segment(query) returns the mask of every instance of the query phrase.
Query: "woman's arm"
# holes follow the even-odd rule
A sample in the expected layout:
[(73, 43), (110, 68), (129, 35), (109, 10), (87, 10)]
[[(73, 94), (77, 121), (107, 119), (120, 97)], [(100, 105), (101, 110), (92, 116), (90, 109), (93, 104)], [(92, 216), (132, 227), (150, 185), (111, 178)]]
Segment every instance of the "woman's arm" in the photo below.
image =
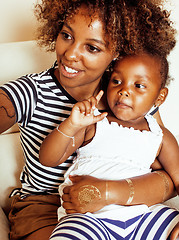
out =
[(177, 141), (170, 131), (167, 129), (163, 127), (162, 126), (163, 133), (163, 137), (162, 146), (159, 154), (158, 159), (167, 173), (169, 174), (173, 181), (178, 194), (179, 194), (179, 147)]
[(13, 105), (10, 99), (6, 93), (2, 90), (0, 88), (0, 133), (1, 133), (8, 129), (15, 124), (16, 118), (15, 110)]
[[(125, 205), (130, 197), (131, 192), (131, 188), (126, 180), (112, 181), (108, 181), (106, 185), (106, 180), (101, 180), (93, 177), (87, 176), (69, 176), (73, 183), (73, 185), (64, 188), (64, 194), (62, 198), (64, 202), (63, 205), (67, 213), (71, 213), (78, 212), (84, 213), (88, 211), (93, 212), (98, 210), (109, 204), (114, 204)], [(154, 204), (162, 202), (174, 196), (174, 186), (172, 181), (165, 171), (160, 171), (160, 175), (154, 172), (141, 176), (131, 178), (134, 189), (133, 190), (133, 197), (132, 201), (129, 205), (144, 204), (150, 206)], [(87, 204), (80, 204), (79, 198), (79, 194), (81, 187), (87, 185), (95, 186), (99, 190), (101, 194), (101, 198), (94, 199), (94, 200)]]
[(177, 240), (178, 238), (176, 237), (179, 237), (179, 221), (172, 231), (170, 236), (170, 240)]

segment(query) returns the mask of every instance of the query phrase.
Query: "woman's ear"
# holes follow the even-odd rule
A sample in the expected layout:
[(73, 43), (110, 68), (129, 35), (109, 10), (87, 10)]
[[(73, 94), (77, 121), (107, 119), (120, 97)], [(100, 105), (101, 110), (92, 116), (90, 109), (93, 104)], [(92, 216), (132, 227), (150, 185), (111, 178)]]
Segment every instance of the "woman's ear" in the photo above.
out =
[(165, 87), (161, 89), (158, 97), (157, 100), (156, 100), (154, 105), (157, 107), (159, 107), (165, 100), (168, 94), (168, 88)]

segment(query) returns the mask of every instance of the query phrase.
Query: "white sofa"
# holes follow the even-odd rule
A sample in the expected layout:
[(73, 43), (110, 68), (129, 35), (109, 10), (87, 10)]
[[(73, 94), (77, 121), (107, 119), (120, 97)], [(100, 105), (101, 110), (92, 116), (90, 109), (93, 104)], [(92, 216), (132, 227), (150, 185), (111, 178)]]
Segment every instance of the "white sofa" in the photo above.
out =
[[(48, 53), (38, 48), (34, 39), (34, 30), (38, 26), (32, 14), (32, 9), (33, 5), (36, 0), (30, 0), (26, 1), (22, 0), (7, 0), (5, 1), (1, 1), (0, 6), (0, 10), (2, 13), (0, 16), (1, 21), (0, 26), (1, 31), (0, 38), (0, 85), (10, 80), (14, 80), (18, 77), (28, 73), (39, 72), (49, 67), (53, 64), (55, 57), (55, 53)], [(19, 177), (21, 171), (24, 164), (23, 161), (23, 153), (20, 145), (19, 136), (19, 131), (17, 125), (0, 135), (0, 212), (0, 240), (9, 240), (8, 235), (9, 229), (7, 216), (10, 206), (9, 194), (14, 187), (20, 186)], [(177, 74), (179, 77), (179, 72), (178, 72), (176, 55), (179, 61), (179, 47), (177, 47), (170, 56), (172, 67), (171, 72), (175, 80), (170, 87), (171, 91), (165, 104), (161, 109), (161, 114), (166, 125), (179, 140), (179, 109), (178, 105), (179, 99), (179, 82), (177, 82)], [(166, 203), (179, 209), (179, 198), (177, 197)], [(1, 29), (1, 23), (3, 27)]]

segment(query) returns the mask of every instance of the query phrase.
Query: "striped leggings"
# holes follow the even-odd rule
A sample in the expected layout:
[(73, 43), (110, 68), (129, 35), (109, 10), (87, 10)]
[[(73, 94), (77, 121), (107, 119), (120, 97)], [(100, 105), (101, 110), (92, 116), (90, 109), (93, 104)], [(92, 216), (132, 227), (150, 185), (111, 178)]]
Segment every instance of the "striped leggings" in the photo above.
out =
[(103, 219), (96, 218), (94, 214), (89, 213), (85, 214), (72, 214), (68, 215), (62, 219), (56, 227), (51, 236), (49, 240), (55, 240), (59, 239), (65, 240), (69, 239), (76, 240), (136, 240), (165, 240), (169, 238), (170, 233), (174, 227), (179, 221), (179, 212), (166, 206), (162, 205), (159, 205), (151, 211), (143, 215), (135, 217), (124, 222), (119, 220), (112, 220), (107, 218)]

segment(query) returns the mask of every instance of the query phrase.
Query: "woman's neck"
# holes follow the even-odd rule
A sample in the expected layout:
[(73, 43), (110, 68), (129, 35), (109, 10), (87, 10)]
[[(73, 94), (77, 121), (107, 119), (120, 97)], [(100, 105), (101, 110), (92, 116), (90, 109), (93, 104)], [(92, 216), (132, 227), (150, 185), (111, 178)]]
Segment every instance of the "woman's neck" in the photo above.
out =
[(91, 97), (92, 96), (98, 95), (97, 94), (100, 88), (98, 84), (97, 86), (92, 89), (88, 86), (81, 86), (73, 88), (66, 88), (63, 86), (66, 91), (75, 99), (78, 101), (82, 101)]
[[(88, 84), (75, 87), (68, 87), (68, 88), (63, 85), (60, 80), (59, 75), (58, 69), (56, 69), (54, 73), (58, 81), (65, 90), (71, 96), (77, 101), (82, 101), (91, 97), (92, 96), (96, 96), (99, 92), (101, 88), (101, 86), (100, 82), (96, 82), (96, 84), (90, 84), (90, 83)], [(103, 98), (104, 99), (100, 101), (99, 105), (99, 109), (104, 109), (105, 103), (105, 99)], [(103, 102), (104, 100), (104, 104)]]

